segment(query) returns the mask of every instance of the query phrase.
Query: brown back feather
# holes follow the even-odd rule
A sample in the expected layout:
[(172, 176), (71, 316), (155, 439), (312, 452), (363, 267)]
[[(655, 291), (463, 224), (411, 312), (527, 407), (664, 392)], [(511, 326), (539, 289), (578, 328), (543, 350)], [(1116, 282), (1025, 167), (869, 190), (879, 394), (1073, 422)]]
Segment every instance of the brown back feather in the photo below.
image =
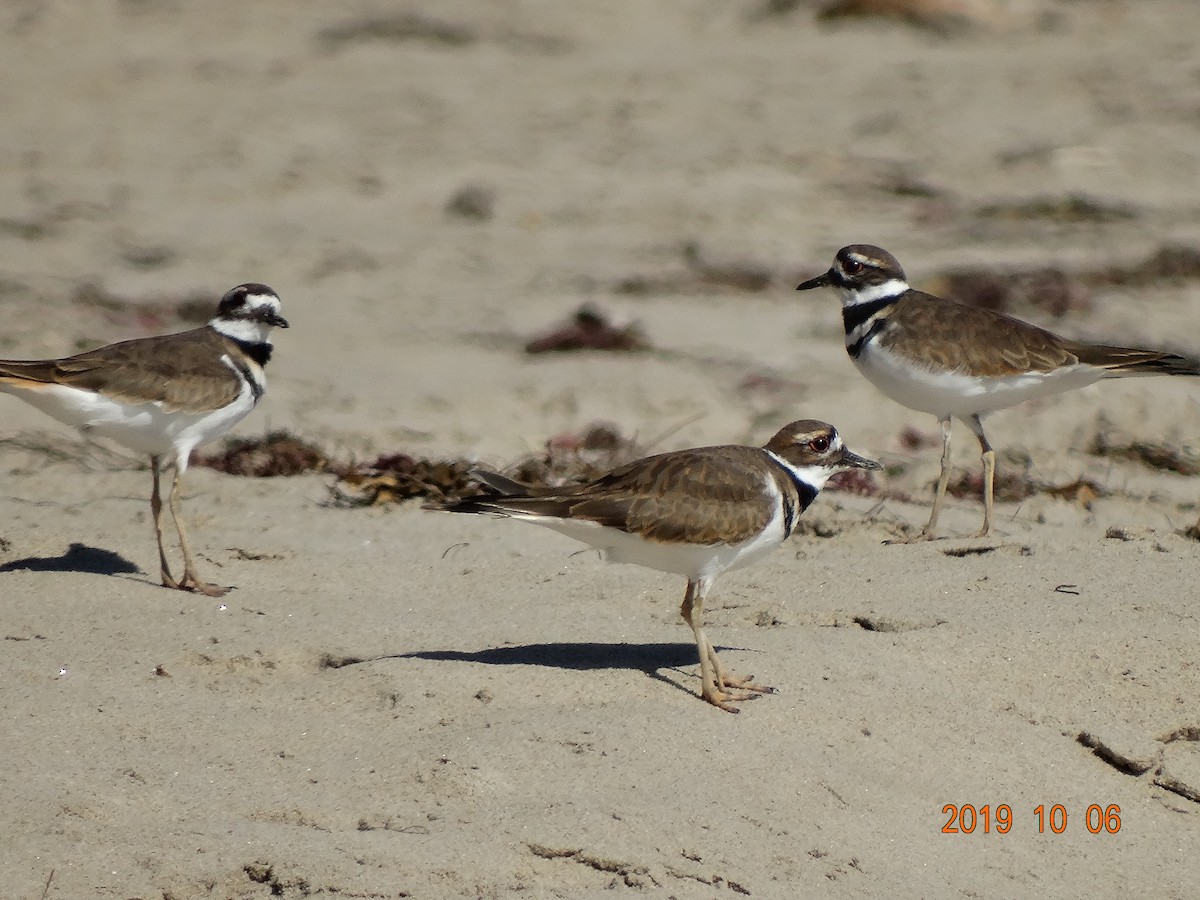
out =
[(0, 376), (13, 380), (61, 384), (95, 392), (119, 401), (132, 403), (161, 402), (168, 411), (185, 407), (205, 411), (216, 409), (233, 401), (239, 393), (240, 383), (234, 372), (219, 359), (223, 354), (239, 352), (232, 343), (207, 326), (180, 333), (125, 341), (57, 360), (21, 361), (0, 361)]
[(955, 370), (971, 370), (998, 377), (1019, 374), (1027, 371), (1048, 372), (1080, 362), (1071, 343), (1042, 328), (997, 312), (926, 294), (914, 290), (902, 298), (886, 315), (889, 326), (881, 340), (883, 345), (922, 361), (931, 367)]
[(1200, 360), (1160, 351), (1091, 344), (1066, 339), (1030, 323), (996, 312), (913, 290), (885, 314), (889, 327), (882, 339), (883, 345), (917, 358), (933, 367), (960, 370), (968, 369), (996, 377), (1022, 374), (1028, 371), (1045, 372), (1080, 363), (1108, 369), (1107, 377), (1164, 374), (1200, 375)]
[(752, 465), (763, 450), (739, 446), (721, 446), (659, 455), (632, 462), (590, 483), (530, 496), (472, 498), (448, 506), (449, 511), (512, 513), (590, 521), (664, 543), (712, 544), (722, 540), (716, 531), (718, 522), (732, 544), (751, 538), (765, 526), (771, 509), (761, 507), (762, 473)]

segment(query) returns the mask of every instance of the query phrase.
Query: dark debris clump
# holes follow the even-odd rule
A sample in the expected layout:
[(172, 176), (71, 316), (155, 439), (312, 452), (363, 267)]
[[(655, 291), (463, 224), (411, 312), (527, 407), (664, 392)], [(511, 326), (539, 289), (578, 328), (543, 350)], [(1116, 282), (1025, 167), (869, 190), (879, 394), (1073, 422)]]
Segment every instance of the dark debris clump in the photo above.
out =
[(477, 495), (483, 492), (479, 485), (471, 478), (472, 463), (464, 459), (436, 460), (417, 458), (401, 453), (380, 456), (371, 463), (351, 467), (342, 471), (332, 489), (335, 502), (347, 506), (372, 506), (399, 502), (418, 497), (441, 502)]
[[(341, 472), (333, 490), (336, 502), (349, 506), (379, 505), (419, 497), (427, 499), (434, 506), (488, 492), (471, 475), (475, 465), (466, 459), (436, 460), (419, 459), (403, 454), (392, 454)], [(579, 434), (562, 434), (547, 441), (543, 452), (529, 456), (502, 470), (506, 476), (533, 487), (557, 486), (589, 481), (640, 455), (640, 449), (632, 438), (626, 438), (612, 425), (596, 424)]]
[(1176, 446), (1163, 443), (1122, 439), (1106, 431), (1098, 431), (1094, 437), (1087, 452), (1098, 456), (1139, 462), (1151, 468), (1176, 472), (1182, 475), (1200, 475), (1200, 455), (1193, 448)]
[[(997, 470), (994, 479), (994, 497), (997, 502), (1021, 502), (1034, 495), (1043, 494), (1074, 502), (1086, 509), (1091, 509), (1093, 501), (1109, 494), (1098, 482), (1088, 478), (1079, 478), (1064, 485), (1055, 485), (1040, 481), (1025, 471), (1009, 471)], [(982, 473), (977, 471), (963, 473), (951, 479), (947, 486), (947, 493), (958, 498), (978, 498), (982, 496), (983, 484)]]
[[(193, 464), (244, 477), (272, 477), (314, 473), (330, 473), (338, 476), (331, 489), (336, 504), (347, 506), (374, 506), (420, 497), (440, 504), (486, 492), (471, 474), (476, 464), (466, 459), (426, 459), (403, 453), (384, 454), (369, 462), (355, 462), (333, 459), (315, 445), (287, 431), (276, 431), (259, 438), (229, 438), (218, 452), (195, 455)], [(554, 486), (591, 480), (638, 456), (642, 449), (633, 438), (624, 437), (613, 425), (595, 424), (578, 434), (564, 434), (549, 439), (542, 453), (531, 455), (504, 469), (507, 475), (532, 486)]]
[(291, 476), (305, 473), (334, 471), (335, 466), (321, 449), (287, 431), (273, 431), (260, 438), (232, 438), (227, 440), (223, 450), (210, 454), (197, 454), (193, 463), (229, 474), (247, 477), (270, 477)]
[(558, 435), (547, 440), (542, 453), (529, 456), (506, 469), (504, 474), (526, 484), (538, 486), (558, 486), (591, 481), (619, 466), (641, 456), (643, 450), (634, 437), (625, 437), (613, 424), (595, 423), (579, 434), (569, 433)]
[(579, 308), (568, 322), (554, 327), (549, 331), (530, 340), (525, 346), (525, 351), (530, 354), (584, 350), (625, 351), (642, 351), (650, 349), (650, 345), (637, 323), (632, 323), (622, 326), (613, 325), (607, 317), (588, 304)]

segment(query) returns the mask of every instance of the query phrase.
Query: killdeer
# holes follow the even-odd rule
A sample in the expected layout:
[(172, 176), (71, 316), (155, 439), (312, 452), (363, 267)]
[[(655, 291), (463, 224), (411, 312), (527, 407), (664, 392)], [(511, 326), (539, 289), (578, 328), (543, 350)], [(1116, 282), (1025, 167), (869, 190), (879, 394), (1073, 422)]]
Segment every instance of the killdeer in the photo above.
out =
[(976, 434), (982, 452), (984, 516), (982, 527), (973, 537), (985, 537), (991, 528), (995, 455), (983, 429), (982, 416), (1032, 398), (1082, 387), (1108, 377), (1163, 374), (1200, 376), (1200, 361), (1167, 352), (1082, 343), (1064, 338), (1036, 326), (996, 312), (911, 289), (901, 266), (889, 252), (871, 245), (849, 245), (838, 251), (829, 272), (799, 284), (798, 290), (832, 286), (841, 291), (846, 350), (860, 371), (883, 393), (906, 407), (938, 416), (943, 435), (941, 469), (930, 519), (914, 541), (933, 538), (950, 472), (951, 419), (958, 418)]
[(635, 460), (587, 484), (555, 488), (533, 488), (491, 472), (475, 472), (477, 479), (498, 493), (455, 501), (437, 508), (453, 512), (494, 514), (540, 524), (602, 550), (610, 561), (636, 564), (688, 578), (681, 614), (694, 633), (701, 668), (702, 698), (726, 711), (738, 712), (732, 704), (773, 690), (724, 669), (702, 626), (704, 601), (718, 574), (746, 565), (783, 543), (830, 476), (848, 468), (879, 469), (879, 464), (848, 451), (832, 425), (807, 419), (786, 425), (763, 448), (735, 445), (690, 449)]
[[(272, 327), (287, 327), (276, 292), (263, 284), (249, 283), (236, 286), (222, 297), (215, 316), (205, 326), (180, 333), (124, 341), (66, 358), (34, 361), (0, 361), (0, 390), (18, 397), (58, 420), (92, 434), (103, 436), (150, 458), (153, 481), (151, 505), (160, 559), (163, 585), (219, 597), (230, 589), (203, 582), (197, 575), (180, 512), (180, 482), (194, 448), (223, 434), (255, 407), (266, 389), (264, 368), (274, 349), (268, 336)], [(169, 502), (184, 559), (183, 576), (177, 580), (171, 574), (162, 540), (160, 472), (173, 464), (175, 471)]]

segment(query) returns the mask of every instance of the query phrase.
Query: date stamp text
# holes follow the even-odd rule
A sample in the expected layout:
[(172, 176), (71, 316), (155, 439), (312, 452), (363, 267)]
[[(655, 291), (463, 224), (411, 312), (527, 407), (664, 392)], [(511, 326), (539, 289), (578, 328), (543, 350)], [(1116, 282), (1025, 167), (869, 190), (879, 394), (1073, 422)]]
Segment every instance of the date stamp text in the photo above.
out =
[[(1080, 817), (1078, 812), (1069, 813), (1063, 804), (1040, 804), (1033, 811), (1029, 820), (1039, 833), (1063, 834), (1069, 826), (1077, 828), (1080, 821), (1090, 834), (1117, 834), (1121, 828), (1120, 807), (1115, 804), (1106, 805), (1090, 804)], [(942, 810), (945, 820), (941, 830), (943, 834), (1009, 833), (1017, 823), (1010, 804), (986, 805), (978, 806), (971, 804), (946, 804)]]

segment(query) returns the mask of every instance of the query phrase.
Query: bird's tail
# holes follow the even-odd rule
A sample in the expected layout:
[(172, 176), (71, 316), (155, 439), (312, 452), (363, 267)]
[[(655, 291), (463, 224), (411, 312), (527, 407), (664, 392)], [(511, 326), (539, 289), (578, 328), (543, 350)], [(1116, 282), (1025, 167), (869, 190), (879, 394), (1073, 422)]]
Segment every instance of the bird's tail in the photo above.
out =
[(425, 503), (422, 508), (429, 510), (477, 514), (502, 514), (502, 510), (495, 508), (495, 499), (486, 495), (477, 496), (446, 501)]
[(0, 384), (9, 384), (19, 387), (49, 383), (53, 380), (52, 375), (55, 361), (45, 360), (23, 361), (0, 360)]
[(1081, 345), (1077, 348), (1073, 348), (1080, 362), (1107, 369), (1106, 377), (1157, 375), (1177, 375), (1200, 376), (1200, 359), (1168, 352), (1109, 346)]
[(505, 496), (528, 495), (533, 490), (532, 486), (523, 483), (489, 470), (473, 468), (470, 474), (475, 480), (499, 494)]

